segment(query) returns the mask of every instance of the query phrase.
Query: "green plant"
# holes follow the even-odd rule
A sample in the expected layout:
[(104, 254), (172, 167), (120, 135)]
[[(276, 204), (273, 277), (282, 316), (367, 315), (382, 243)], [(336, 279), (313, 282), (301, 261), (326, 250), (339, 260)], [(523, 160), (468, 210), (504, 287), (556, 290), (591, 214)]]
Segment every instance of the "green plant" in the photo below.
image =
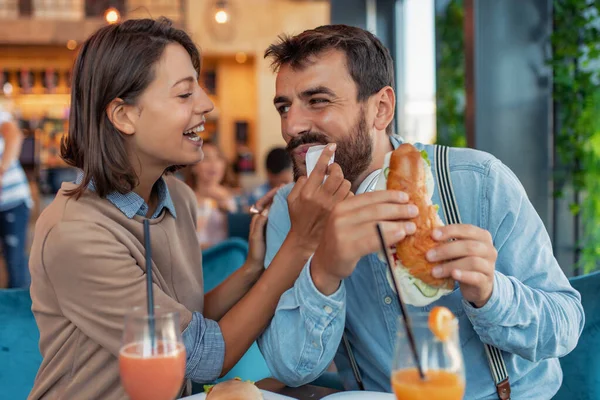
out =
[(436, 107), (437, 143), (450, 146), (466, 147), (465, 114), (465, 62), (463, 29), (464, 13), (463, 0), (451, 0), (443, 11), (439, 12), (436, 16), (435, 26), (436, 32)]
[[(577, 254), (577, 266), (587, 273), (598, 268), (600, 257), (600, 84), (598, 71), (600, 64), (600, 1), (584, 0), (554, 0), (554, 30), (551, 38), (553, 55), (550, 64), (553, 68), (554, 82), (553, 96), (555, 104), (555, 143), (558, 164), (554, 172), (555, 196), (563, 196), (567, 188), (574, 190), (574, 199), (570, 206), (575, 219)], [(583, 234), (579, 236), (579, 223)]]

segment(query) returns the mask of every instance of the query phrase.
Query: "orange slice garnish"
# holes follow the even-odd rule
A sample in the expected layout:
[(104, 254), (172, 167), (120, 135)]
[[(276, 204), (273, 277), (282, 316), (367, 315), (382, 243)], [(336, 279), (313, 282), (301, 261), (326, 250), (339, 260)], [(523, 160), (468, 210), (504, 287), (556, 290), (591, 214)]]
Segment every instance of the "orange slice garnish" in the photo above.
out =
[(441, 306), (435, 306), (431, 311), (429, 315), (428, 321), (428, 325), (433, 334), (441, 341), (445, 341), (451, 337), (452, 331), (452, 327), (453, 323), (456, 319), (454, 315), (448, 308)]

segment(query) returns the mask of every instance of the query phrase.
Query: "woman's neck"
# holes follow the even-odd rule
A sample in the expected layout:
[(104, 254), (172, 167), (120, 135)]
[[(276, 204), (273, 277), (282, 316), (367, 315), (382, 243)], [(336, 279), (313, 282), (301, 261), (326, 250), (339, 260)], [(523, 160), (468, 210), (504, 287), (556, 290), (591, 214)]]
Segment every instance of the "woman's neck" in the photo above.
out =
[(138, 173), (138, 185), (132, 190), (142, 198), (149, 208), (147, 215), (152, 215), (158, 205), (158, 197), (157, 192), (153, 190), (156, 183), (162, 177), (162, 173), (155, 172), (150, 174)]

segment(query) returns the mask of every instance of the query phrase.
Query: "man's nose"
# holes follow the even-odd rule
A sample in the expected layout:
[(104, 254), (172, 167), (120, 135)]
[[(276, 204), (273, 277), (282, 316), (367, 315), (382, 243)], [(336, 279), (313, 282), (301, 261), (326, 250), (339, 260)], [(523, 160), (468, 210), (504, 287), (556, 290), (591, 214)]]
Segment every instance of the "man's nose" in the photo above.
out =
[(287, 136), (294, 137), (310, 131), (312, 126), (312, 122), (310, 117), (306, 110), (305, 110), (300, 106), (290, 106), (285, 119), (283, 119), (283, 125), (284, 131)]

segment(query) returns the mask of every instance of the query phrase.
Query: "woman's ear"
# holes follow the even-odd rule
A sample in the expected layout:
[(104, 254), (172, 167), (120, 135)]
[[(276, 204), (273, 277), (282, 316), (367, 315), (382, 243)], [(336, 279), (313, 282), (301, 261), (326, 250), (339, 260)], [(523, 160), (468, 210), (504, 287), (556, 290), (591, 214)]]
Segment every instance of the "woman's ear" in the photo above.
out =
[(386, 86), (373, 96), (375, 102), (376, 114), (375, 112), (374, 124), (375, 128), (381, 131), (385, 131), (388, 126), (393, 120), (395, 111), (395, 95), (394, 91), (390, 86)]
[(137, 107), (131, 105), (127, 105), (122, 99), (117, 98), (110, 102), (106, 109), (107, 116), (116, 129), (125, 134), (132, 135), (135, 133), (136, 129), (135, 123), (138, 118)]

